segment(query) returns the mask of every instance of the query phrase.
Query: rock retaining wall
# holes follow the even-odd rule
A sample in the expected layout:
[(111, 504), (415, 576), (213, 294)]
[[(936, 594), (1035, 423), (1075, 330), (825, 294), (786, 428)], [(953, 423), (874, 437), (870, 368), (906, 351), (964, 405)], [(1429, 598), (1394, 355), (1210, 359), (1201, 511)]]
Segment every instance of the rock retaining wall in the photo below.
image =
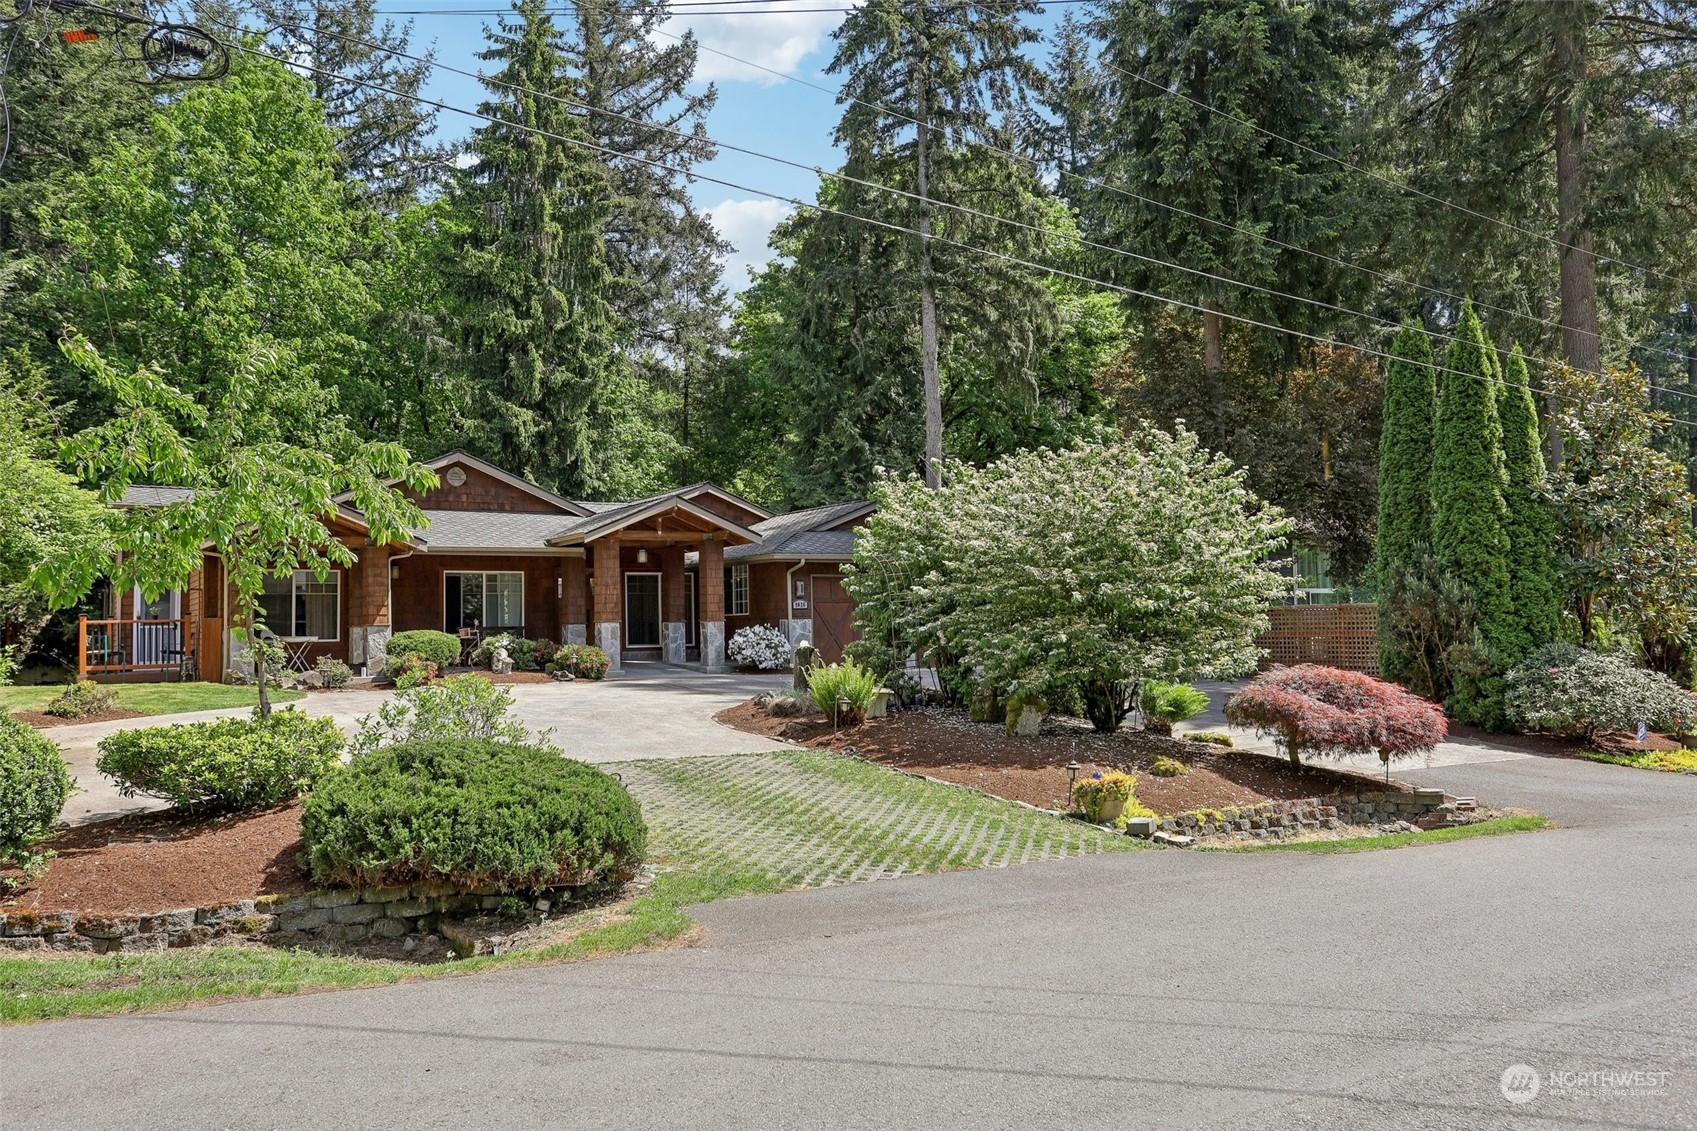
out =
[(492, 888), (461, 891), (441, 882), (422, 882), (408, 886), (365, 890), (331, 889), (291, 896), (270, 896), (209, 906), (116, 916), (9, 909), (0, 915), (0, 948), (15, 950), (48, 949), (99, 953), (151, 951), (194, 945), (229, 936), (251, 936), (282, 944), (309, 942), (352, 943), (433, 932), (444, 915), (467, 915), (499, 908), (506, 900), (519, 899), (540, 911), (582, 900), (595, 892), (591, 885), (564, 886), (525, 894), (501, 893)]
[(1414, 827), (1435, 827), (1450, 823), (1456, 811), (1454, 804), (1440, 789), (1417, 789), (1409, 792), (1399, 791), (1344, 793), (1306, 799), (1274, 801), (1223, 810), (1197, 810), (1160, 821), (1159, 830), (1203, 839), (1232, 837), (1258, 839), (1277, 839), (1316, 829), (1336, 829), (1348, 826), (1379, 826), (1404, 824)]

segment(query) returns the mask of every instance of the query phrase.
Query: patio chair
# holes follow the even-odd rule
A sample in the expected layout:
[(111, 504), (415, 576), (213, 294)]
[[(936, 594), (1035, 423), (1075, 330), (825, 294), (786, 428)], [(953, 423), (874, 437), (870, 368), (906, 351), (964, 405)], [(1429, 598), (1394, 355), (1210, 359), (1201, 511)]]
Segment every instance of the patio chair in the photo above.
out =
[(463, 627), (458, 632), (461, 647), (459, 661), (461, 666), (472, 666), (474, 654), (481, 645), (481, 634), (477, 628), (473, 627), (467, 628)]

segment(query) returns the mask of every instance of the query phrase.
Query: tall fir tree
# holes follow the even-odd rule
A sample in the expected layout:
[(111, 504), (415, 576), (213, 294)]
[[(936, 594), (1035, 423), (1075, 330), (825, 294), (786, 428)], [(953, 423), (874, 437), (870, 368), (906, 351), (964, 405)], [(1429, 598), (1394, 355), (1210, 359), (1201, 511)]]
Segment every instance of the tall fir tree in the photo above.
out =
[(1494, 729), (1504, 725), (1504, 669), (1519, 647), (1521, 634), (1513, 605), (1502, 427), (1498, 415), (1491, 345), (1470, 302), (1465, 307), (1446, 357), (1434, 437), (1432, 477), (1434, 556), (1439, 566), (1467, 593), (1485, 654), (1457, 668), (1447, 707), (1462, 722)]
[(1520, 636), (1515, 654), (1503, 658), (1509, 665), (1559, 636), (1561, 595), (1555, 556), (1556, 521), (1545, 497), (1545, 470), (1541, 442), (1542, 432), (1532, 396), (1527, 361), (1517, 346), (1504, 367), (1504, 391), (1500, 406), (1506, 479), (1505, 496), (1508, 518), (1511, 597)]
[(1433, 538), (1433, 502), (1432, 485), (1434, 429), (1437, 410), (1437, 385), (1429, 336), (1418, 322), (1405, 323), (1391, 347), (1392, 358), (1386, 369), (1378, 470), (1379, 506), (1376, 539), (1375, 570), (1380, 576), (1380, 670), (1383, 677), (1405, 683), (1409, 679), (1415, 645), (1394, 635), (1390, 626), (1397, 620), (1383, 604), (1393, 599), (1384, 581), (1396, 570), (1414, 568), (1430, 551)]
[(459, 331), (472, 405), (481, 418), (472, 424), (474, 443), (493, 463), (563, 493), (587, 497), (602, 488), (613, 453), (598, 431), (608, 385), (620, 379), (622, 363), (613, 312), (607, 300), (609, 277), (603, 233), (610, 208), (607, 173), (590, 148), (578, 114), (548, 94), (582, 98), (567, 78), (562, 39), (542, 0), (516, 0), (513, 18), (501, 17), (480, 57), (501, 67), (486, 83), (491, 95), (479, 111), (494, 120), (475, 131), (468, 146), (472, 160), (454, 194), (454, 209), (466, 233), (457, 262), (444, 266), (454, 275)]
[(394, 53), (411, 54), (412, 26), (378, 18), (376, 0), (251, 0), (277, 48), (301, 66), (301, 73), (324, 108), (325, 122), (336, 133), (341, 172), (358, 197), (383, 211), (394, 213), (432, 193), (445, 181), (454, 149), (434, 140), (437, 110), (418, 99), (431, 68), (434, 49), (425, 50), (416, 62)]

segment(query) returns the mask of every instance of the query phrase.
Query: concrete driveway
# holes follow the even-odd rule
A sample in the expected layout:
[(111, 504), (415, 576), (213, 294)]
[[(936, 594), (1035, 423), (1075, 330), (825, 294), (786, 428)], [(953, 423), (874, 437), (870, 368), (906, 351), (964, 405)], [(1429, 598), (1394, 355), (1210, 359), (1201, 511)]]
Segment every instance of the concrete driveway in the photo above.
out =
[[(724, 727), (713, 720), (712, 715), (762, 690), (788, 687), (789, 675), (704, 674), (694, 669), (627, 661), (625, 675), (600, 681), (511, 685), (517, 717), (534, 733), (552, 728), (552, 739), (574, 758), (593, 763), (789, 749), (784, 744)], [(64, 811), (64, 819), (79, 824), (166, 805), (150, 798), (122, 798), (115, 784), (95, 769), (98, 741), (119, 730), (248, 715), (248, 707), (51, 728), (42, 732), (58, 743), (83, 790), (72, 796)], [(333, 717), (350, 734), (362, 718), (392, 696), (391, 692), (346, 691), (311, 693), (293, 705), (312, 714)]]
[[(1697, 1126), (1697, 983), (1689, 949), (1697, 933), (1697, 778), (1536, 757), (1434, 768), (1422, 777), (1490, 804), (1538, 806), (1582, 827), (1354, 855), (1153, 851), (725, 901), (695, 910), (706, 932), (697, 947), (588, 963), (136, 1016), (53, 1023), (2, 1031), (6, 1124), (40, 1129), (173, 1128), (196, 1122), (259, 1127), (648, 1128), (1087, 1128), (1220, 1126), (1254, 1128), (1649, 1128)], [(1538, 1074), (1537, 1095), (1504, 1094), (1505, 1073), (1519, 1064)]]

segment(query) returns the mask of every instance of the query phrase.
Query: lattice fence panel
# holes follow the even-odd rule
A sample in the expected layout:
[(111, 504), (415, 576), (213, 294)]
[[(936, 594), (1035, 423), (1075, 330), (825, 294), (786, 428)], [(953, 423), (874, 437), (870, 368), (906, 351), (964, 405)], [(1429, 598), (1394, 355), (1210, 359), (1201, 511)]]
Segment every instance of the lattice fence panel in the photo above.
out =
[(1312, 663), (1378, 675), (1375, 606), (1367, 603), (1329, 605), (1280, 605), (1269, 608), (1271, 628), (1257, 639), (1257, 645), (1269, 652), (1262, 662), (1263, 667)]

